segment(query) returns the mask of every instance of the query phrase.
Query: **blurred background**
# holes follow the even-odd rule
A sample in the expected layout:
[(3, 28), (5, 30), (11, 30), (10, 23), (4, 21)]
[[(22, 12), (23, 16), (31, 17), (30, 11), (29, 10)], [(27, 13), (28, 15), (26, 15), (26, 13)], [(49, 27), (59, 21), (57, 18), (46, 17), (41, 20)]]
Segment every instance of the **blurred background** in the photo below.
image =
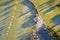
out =
[(37, 31), (37, 35), (39, 39), (40, 40), (60, 40), (60, 0), (43, 0), (45, 1), (41, 0), (0, 0), (0, 40), (31, 40), (30, 35), (31, 37), (32, 29), (35, 29)]

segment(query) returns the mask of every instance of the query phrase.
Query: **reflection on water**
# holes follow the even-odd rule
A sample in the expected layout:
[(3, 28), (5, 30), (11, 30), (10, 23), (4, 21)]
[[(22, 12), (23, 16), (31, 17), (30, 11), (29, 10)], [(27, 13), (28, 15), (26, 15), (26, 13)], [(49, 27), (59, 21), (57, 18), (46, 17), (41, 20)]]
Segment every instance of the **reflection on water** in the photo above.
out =
[[(32, 15), (29, 18), (26, 19), (27, 21), (24, 24), (22, 24), (22, 27), (24, 27), (25, 28), (28, 27), (30, 23), (32, 26), (35, 25), (36, 23), (33, 22), (33, 19), (37, 13), (36, 9), (34, 8), (34, 5), (28, 0), (24, 0), (21, 4), (22, 4), (25, 6), (30, 10), (20, 16), (20, 17), (25, 15), (25, 14), (28, 14), (30, 11)], [(28, 21), (27, 19), (29, 19)]]
[[(26, 15), (26, 16), (29, 16), (28, 18), (25, 17), (26, 20), (23, 21), (26, 21), (22, 24), (21, 29), (28, 29), (29, 30), (28, 28), (31, 28), (31, 27), (33, 28), (33, 27), (36, 27), (36, 23), (33, 21), (33, 19), (37, 13), (37, 10), (35, 9), (35, 6), (29, 0), (25, 0), (21, 4), (28, 8), (27, 9), (28, 9), (25, 13), (25, 10), (23, 9), (24, 10), (24, 13), (20, 15), (19, 17), (23, 16), (24, 17)], [(19, 38), (19, 40), (30, 40), (30, 33), (25, 33), (25, 34), (21, 35), (18, 37)], [(31, 16), (25, 14), (29, 14), (29, 13), (32, 14)], [(29, 11), (28, 10), (29, 10)], [(25, 30), (24, 30), (25, 31)], [(23, 32), (22, 32), (23, 33)]]
[[(30, 11), (32, 15), (26, 19), (27, 21), (26, 21), (22, 24), (21, 29), (25, 29), (26, 27), (26, 29), (31, 26), (36, 27), (35, 25), (37, 24), (33, 21), (33, 19), (36, 15), (38, 13), (37, 10), (36, 11), (34, 4), (33, 6), (33, 2), (32, 4), (29, 0), (24, 0), (21, 4), (25, 6), (30, 10), (20, 15), (19, 17), (24, 16), (24, 15), (29, 13)], [(47, 40), (45, 39), (50, 40), (52, 39), (49, 37), (47, 30), (46, 32), (46, 29), (44, 29), (45, 27), (45, 26), (42, 28), (40, 28), (42, 29), (38, 31), (38, 34), (41, 40)], [(27, 34), (23, 35), (18, 38), (21, 40), (30, 40), (29, 36), (30, 37), (29, 35), (26, 35), (31, 33), (27, 33)], [(28, 19), (29, 20), (27, 20), (27, 19)], [(32, 25), (29, 25), (30, 24)]]

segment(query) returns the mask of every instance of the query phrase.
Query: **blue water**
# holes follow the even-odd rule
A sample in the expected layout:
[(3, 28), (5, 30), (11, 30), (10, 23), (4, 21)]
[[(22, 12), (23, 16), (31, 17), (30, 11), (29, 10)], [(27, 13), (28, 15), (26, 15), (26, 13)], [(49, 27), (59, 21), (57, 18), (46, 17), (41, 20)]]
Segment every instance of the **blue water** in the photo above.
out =
[[(35, 25), (34, 21), (32, 20), (37, 13), (38, 13), (36, 9), (34, 7), (33, 2), (32, 4), (29, 0), (25, 0), (20, 4), (22, 4), (29, 8), (30, 10), (31, 13), (32, 11), (32, 16), (28, 18), (30, 19), (21, 26), (24, 28), (26, 28), (30, 25), (28, 23), (31, 23), (33, 27), (33, 25)], [(37, 32), (39, 33), (37, 33), (40, 39), (41, 40), (52, 40), (47, 31), (45, 28), (45, 26), (41, 26), (43, 27)], [(28, 36), (27, 35), (25, 39), (23, 38), (20, 40), (30, 40), (29, 35)], [(29, 11), (28, 12), (24, 14), (24, 15), (28, 13)], [(33, 13), (33, 11), (34, 11), (34, 12)], [(30, 21), (31, 21), (32, 22), (30, 22)]]
[(38, 32), (38, 35), (41, 40), (52, 40), (52, 39), (45, 28), (45, 26), (43, 24), (42, 26)]
[[(21, 4), (25, 6), (30, 10), (20, 15), (19, 17), (24, 16), (24, 15), (29, 13), (30, 11), (32, 15), (30, 17), (26, 18), (27, 21), (26, 22), (22, 24), (22, 28), (26, 28), (30, 26), (29, 25), (30, 23), (32, 27), (33, 26), (36, 24), (33, 20), (33, 19), (37, 13), (37, 12), (34, 5), (28, 0), (24, 0)], [(27, 20), (28, 19), (30, 20)]]
[(60, 25), (60, 14), (56, 15), (52, 20), (52, 21), (55, 26)]

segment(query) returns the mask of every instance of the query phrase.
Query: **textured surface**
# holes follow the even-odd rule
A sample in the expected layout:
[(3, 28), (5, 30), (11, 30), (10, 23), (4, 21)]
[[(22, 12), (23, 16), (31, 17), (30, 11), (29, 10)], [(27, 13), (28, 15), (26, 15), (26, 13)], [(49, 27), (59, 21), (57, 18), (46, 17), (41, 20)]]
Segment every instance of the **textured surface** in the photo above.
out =
[[(36, 14), (39, 13), (39, 16), (40, 14), (46, 23), (46, 26), (48, 27), (41, 28), (38, 32), (38, 34), (41, 40), (47, 40), (45, 39), (49, 40), (50, 40), (52, 39), (50, 37), (49, 35), (51, 32), (52, 37), (53, 36), (55, 35), (52, 35), (52, 31), (50, 31), (51, 30), (53, 30), (56, 34), (60, 36), (60, 7), (55, 6), (60, 2), (59, 0), (54, 0), (56, 1), (52, 0), (54, 1), (47, 0), (43, 1), (44, 0), (34, 0), (36, 1), (32, 0), (0, 0), (0, 40), (31, 40), (29, 38), (32, 28), (36, 28), (37, 26), (38, 25), (34, 22), (33, 18), (35, 18)], [(51, 28), (50, 30), (45, 29), (43, 28)], [(48, 32), (49, 30), (49, 33), (49, 34), (48, 34), (47, 30)], [(50, 38), (50, 39), (49, 39), (47, 38)]]

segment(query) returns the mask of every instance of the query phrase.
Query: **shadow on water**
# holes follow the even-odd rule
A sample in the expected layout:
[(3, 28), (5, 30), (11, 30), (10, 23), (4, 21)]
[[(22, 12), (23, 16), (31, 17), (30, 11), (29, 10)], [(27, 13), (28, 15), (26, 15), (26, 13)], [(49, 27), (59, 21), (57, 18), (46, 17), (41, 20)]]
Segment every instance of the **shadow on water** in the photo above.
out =
[(38, 32), (39, 33), (37, 33), (40, 39), (43, 40), (52, 40), (52, 39), (45, 28), (45, 25), (42, 25), (42, 26)]
[[(32, 16), (26, 19), (30, 19), (28, 20), (22, 24), (22, 28), (32, 27), (33, 25), (33, 28), (36, 23), (33, 21), (33, 17)], [(31, 25), (30, 26), (30, 24), (31, 24)]]
[(19, 17), (23, 16), (31, 11), (28, 11), (24, 13), (19, 16)]
[(31, 12), (33, 16), (34, 15), (37, 13), (38, 13), (33, 3), (28, 0), (24, 0), (21, 4), (22, 4), (28, 8), (29, 8), (29, 11), (25, 13), (20, 15), (19, 17), (20, 17), (28, 13), (29, 12)]
[(29, 11), (23, 14), (22, 15), (22, 16), (30, 12), (33, 13), (31, 14), (33, 15), (26, 19), (30, 19), (28, 20), (24, 23), (22, 24), (22, 28), (30, 27), (29, 26), (30, 23), (32, 27), (33, 26), (36, 24), (33, 20), (33, 19), (38, 12), (37, 11), (35, 8), (34, 4), (32, 3), (28, 0), (24, 0), (21, 4), (22, 4), (29, 8)]

